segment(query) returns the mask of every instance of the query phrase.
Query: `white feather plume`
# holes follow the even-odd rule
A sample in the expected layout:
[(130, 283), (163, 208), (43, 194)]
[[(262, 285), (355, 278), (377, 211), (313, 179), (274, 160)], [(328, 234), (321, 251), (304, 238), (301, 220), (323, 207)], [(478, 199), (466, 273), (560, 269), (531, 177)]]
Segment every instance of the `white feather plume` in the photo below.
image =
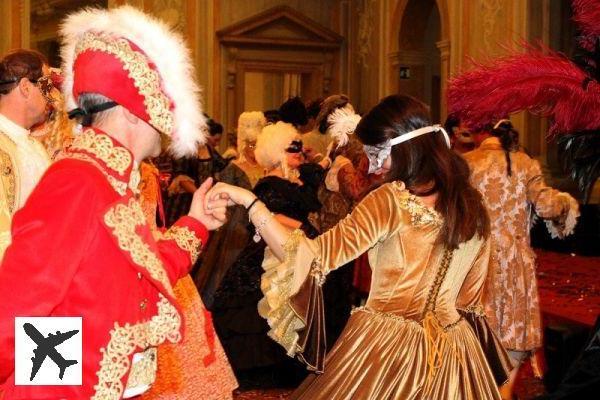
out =
[(346, 107), (336, 109), (329, 115), (327, 119), (329, 126), (328, 131), (336, 143), (338, 148), (346, 145), (349, 140), (349, 135), (353, 134), (361, 118), (358, 114), (356, 114), (351, 106), (350, 107), (346, 106)]
[(161, 78), (162, 88), (174, 104), (173, 113), (174, 121), (173, 132), (167, 132), (171, 137), (171, 151), (176, 157), (195, 154), (198, 144), (204, 144), (206, 139), (206, 121), (203, 115), (200, 97), (200, 89), (196, 83), (194, 69), (189, 51), (182, 37), (171, 29), (164, 23), (130, 6), (123, 6), (109, 10), (88, 8), (70, 15), (63, 22), (60, 29), (62, 40), (61, 54), (63, 61), (63, 71), (65, 75), (63, 89), (68, 109), (77, 107), (72, 91), (73, 87), (73, 67), (76, 45), (86, 32), (96, 32), (127, 39), (140, 48), (153, 63)]

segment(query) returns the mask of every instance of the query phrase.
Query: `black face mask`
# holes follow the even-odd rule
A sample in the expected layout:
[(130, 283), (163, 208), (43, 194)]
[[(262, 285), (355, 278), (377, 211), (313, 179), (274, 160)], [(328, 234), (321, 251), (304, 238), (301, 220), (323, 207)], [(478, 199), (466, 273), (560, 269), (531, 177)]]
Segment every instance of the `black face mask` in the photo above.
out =
[(303, 142), (300, 140), (293, 140), (289, 146), (285, 151), (289, 153), (301, 153), (303, 150)]

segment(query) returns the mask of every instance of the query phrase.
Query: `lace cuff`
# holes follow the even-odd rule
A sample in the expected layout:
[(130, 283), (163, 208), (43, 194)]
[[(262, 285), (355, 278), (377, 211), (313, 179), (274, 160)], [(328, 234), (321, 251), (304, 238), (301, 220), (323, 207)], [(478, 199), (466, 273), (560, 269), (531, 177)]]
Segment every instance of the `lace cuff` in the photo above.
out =
[(545, 220), (546, 227), (552, 238), (558, 238), (562, 239), (572, 234), (580, 214), (579, 210), (579, 206), (576, 200), (568, 194), (564, 193), (560, 193), (558, 196), (563, 203), (563, 214), (557, 219), (549, 220)]
[(265, 256), (262, 267), (265, 271), (261, 280), (261, 289), (264, 295), (258, 304), (259, 315), (267, 320), (270, 329), (267, 335), (282, 346), (290, 357), (297, 357), (306, 364), (309, 371), (322, 372), (326, 348), (325, 339), (324, 311), (321, 285), (324, 279), (318, 268), (318, 262), (311, 249), (309, 242), (302, 231), (296, 230), (290, 236), (284, 246), (285, 252), (285, 258), (283, 262), (279, 261), (267, 247), (265, 251)]

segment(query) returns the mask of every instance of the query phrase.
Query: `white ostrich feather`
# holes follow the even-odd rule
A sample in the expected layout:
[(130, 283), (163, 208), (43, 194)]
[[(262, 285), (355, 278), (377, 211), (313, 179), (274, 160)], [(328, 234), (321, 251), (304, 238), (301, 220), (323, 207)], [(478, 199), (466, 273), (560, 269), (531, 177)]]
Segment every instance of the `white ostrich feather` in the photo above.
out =
[(328, 130), (334, 140), (337, 144), (338, 148), (346, 145), (349, 140), (349, 135), (353, 134), (361, 118), (358, 114), (355, 113), (352, 107), (343, 107), (335, 110), (329, 115), (327, 119), (329, 126)]

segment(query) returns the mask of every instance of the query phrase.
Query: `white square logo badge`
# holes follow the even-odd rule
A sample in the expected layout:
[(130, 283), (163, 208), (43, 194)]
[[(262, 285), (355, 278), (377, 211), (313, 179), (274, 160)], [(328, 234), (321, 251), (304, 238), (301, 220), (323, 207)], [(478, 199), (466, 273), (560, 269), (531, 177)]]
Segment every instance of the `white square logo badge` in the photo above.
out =
[(82, 385), (82, 317), (15, 317), (15, 385)]

